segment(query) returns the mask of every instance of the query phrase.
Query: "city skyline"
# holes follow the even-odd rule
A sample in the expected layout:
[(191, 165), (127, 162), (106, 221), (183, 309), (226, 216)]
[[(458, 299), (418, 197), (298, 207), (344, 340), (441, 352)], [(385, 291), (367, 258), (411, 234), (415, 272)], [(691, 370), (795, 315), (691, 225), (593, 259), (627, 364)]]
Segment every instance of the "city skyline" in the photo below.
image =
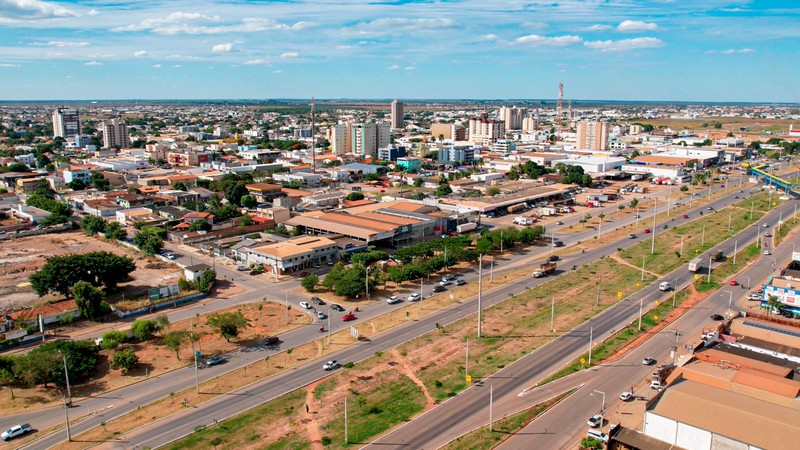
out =
[(0, 54), (0, 97), (6, 100), (265, 98), (556, 98), (558, 82), (565, 83), (565, 99), (599, 100), (800, 103), (800, 85), (791, 70), (792, 50), (800, 44), (799, 8), (787, 1), (754, 2), (741, 0), (677, 2), (666, 0), (631, 2), (626, 0), (545, 2), (511, 0), (491, 9), (473, 0), (447, 1), (266, 1), (135, 2), (0, 0), (0, 35), (5, 43)]

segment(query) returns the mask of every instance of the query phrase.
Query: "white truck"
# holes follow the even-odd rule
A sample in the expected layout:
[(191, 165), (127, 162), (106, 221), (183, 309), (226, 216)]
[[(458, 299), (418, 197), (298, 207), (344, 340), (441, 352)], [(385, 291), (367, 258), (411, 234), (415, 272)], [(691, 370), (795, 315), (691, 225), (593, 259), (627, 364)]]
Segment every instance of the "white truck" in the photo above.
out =
[(525, 226), (530, 225), (534, 222), (533, 221), (532, 219), (527, 217), (519, 216), (520, 217), (516, 217), (513, 219), (513, 223), (517, 225), (521, 225)]
[(456, 230), (457, 232), (461, 234), (475, 230), (477, 228), (477, 224), (473, 222), (469, 222), (463, 224), (457, 225)]
[(691, 272), (697, 272), (702, 266), (702, 259), (700, 258), (695, 258), (690, 261), (688, 265), (688, 270)]

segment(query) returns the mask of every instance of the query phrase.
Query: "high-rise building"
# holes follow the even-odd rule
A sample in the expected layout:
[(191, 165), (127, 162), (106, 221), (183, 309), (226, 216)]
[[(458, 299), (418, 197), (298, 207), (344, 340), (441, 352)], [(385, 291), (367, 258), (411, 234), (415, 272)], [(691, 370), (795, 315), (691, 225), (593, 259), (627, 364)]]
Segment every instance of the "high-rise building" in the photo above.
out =
[(487, 114), (482, 114), (480, 118), (473, 118), (469, 120), (469, 141), (476, 145), (489, 145), (497, 140), (505, 137), (505, 126), (503, 121), (499, 120), (489, 120)]
[(378, 149), (390, 145), (390, 124), (386, 122), (379, 122), (377, 123), (367, 123), (353, 124), (351, 128), (352, 129), (351, 138), (352, 136), (351, 152), (361, 155), (375, 157)]
[(577, 123), (577, 145), (579, 149), (598, 150), (606, 150), (608, 147), (609, 124), (607, 122), (591, 121), (582, 121)]
[(510, 130), (518, 130), (522, 129), (524, 119), (527, 112), (526, 108), (514, 107), (502, 107), (500, 110), (500, 118), (505, 122), (505, 129)]
[(396, 99), (391, 102), (391, 129), (398, 129), (403, 128), (404, 124), (404, 104)]
[(54, 137), (61, 137), (65, 138), (69, 137), (73, 137), (80, 134), (80, 128), (79, 113), (76, 109), (64, 108), (58, 108), (54, 110), (52, 117), (53, 123), (53, 131)]
[(104, 148), (110, 148), (116, 146), (123, 148), (130, 146), (130, 140), (127, 125), (118, 119), (113, 119), (109, 122), (103, 122), (102, 126), (103, 138), (103, 144)]
[(539, 126), (539, 120), (537, 116), (533, 113), (529, 113), (523, 120), (522, 126), (522, 130), (529, 132), (538, 130)]
[(330, 134), (329, 141), (331, 142), (332, 152), (336, 155), (340, 155), (352, 152), (352, 124), (348, 122), (349, 123), (340, 123), (335, 125), (330, 128)]
[(433, 123), (431, 126), (431, 134), (433, 140), (444, 140), (461, 141), (466, 140), (466, 130), (461, 124), (439, 123)]

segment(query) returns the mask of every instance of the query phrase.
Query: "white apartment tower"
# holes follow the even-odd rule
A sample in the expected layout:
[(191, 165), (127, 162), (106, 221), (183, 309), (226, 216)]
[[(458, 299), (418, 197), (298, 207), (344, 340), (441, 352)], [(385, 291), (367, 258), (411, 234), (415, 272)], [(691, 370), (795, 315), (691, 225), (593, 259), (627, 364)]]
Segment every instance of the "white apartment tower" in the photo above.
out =
[(503, 121), (488, 119), (487, 114), (482, 114), (481, 118), (473, 118), (469, 120), (469, 141), (475, 145), (489, 145), (499, 139), (505, 138), (505, 126)]
[(403, 128), (404, 124), (404, 104), (396, 99), (391, 102), (391, 129), (399, 129)]
[(349, 153), (352, 153), (352, 124), (348, 122), (349, 123), (340, 123), (333, 126), (332, 125), (329, 140), (330, 140), (333, 154), (337, 155), (341, 155)]
[(79, 112), (75, 109), (63, 108), (58, 108), (54, 110), (52, 117), (54, 137), (61, 137), (65, 138), (69, 137), (73, 137), (80, 134)]
[(103, 122), (102, 126), (103, 138), (103, 144), (104, 148), (110, 148), (116, 146), (122, 148), (130, 146), (130, 140), (126, 124), (118, 119), (113, 119), (109, 122)]
[(579, 149), (598, 150), (606, 150), (608, 147), (609, 124), (607, 122), (591, 121), (582, 121), (577, 123), (577, 145)]
[(521, 130), (523, 125), (523, 120), (525, 117), (527, 112), (526, 108), (514, 107), (502, 107), (500, 110), (500, 118), (505, 122), (505, 129), (510, 130)]
[(378, 148), (387, 147), (390, 143), (390, 124), (386, 122), (381, 122), (377, 123), (367, 123), (353, 124), (351, 128), (352, 130), (351, 137), (352, 135), (351, 151), (357, 154), (374, 157), (377, 155)]
[(539, 127), (539, 120), (535, 113), (530, 113), (523, 119), (522, 126), (522, 130), (526, 132), (530, 132), (537, 131)]

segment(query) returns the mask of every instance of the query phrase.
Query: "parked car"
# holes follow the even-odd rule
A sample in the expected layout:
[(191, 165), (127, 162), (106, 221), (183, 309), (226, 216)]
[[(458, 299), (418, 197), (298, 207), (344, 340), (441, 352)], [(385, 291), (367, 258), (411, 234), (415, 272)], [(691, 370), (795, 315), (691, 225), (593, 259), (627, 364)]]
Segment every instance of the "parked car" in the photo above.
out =
[(764, 237), (772, 237), (771, 233), (767, 232), (765, 232), (764, 235)]
[(452, 284), (452, 282), (448, 279), (442, 279), (439, 283), (440, 286), (446, 286)]
[(662, 386), (660, 381), (656, 380), (652, 380), (649, 385), (650, 388), (656, 390), (661, 390), (663, 386)]
[(724, 318), (722, 315), (718, 314), (713, 314), (710, 316), (711, 320), (720, 321), (724, 320)]
[(248, 270), (247, 267), (240, 265), (236, 267), (237, 271), (246, 271)]
[(304, 309), (310, 309), (313, 307), (307, 302), (304, 301), (299, 303), (299, 306)]
[(597, 428), (602, 426), (603, 422), (603, 416), (599, 414), (592, 416), (587, 422), (588, 425), (593, 428)]
[(318, 297), (314, 296), (311, 297), (311, 302), (312, 302), (318, 305), (324, 305), (326, 304), (323, 300)]
[(626, 391), (620, 394), (620, 400), (625, 401), (625, 402), (633, 400), (634, 397), (632, 393)]
[(421, 300), (421, 295), (417, 293), (414, 293), (409, 296), (407, 300), (410, 302), (415, 302)]
[(218, 355), (208, 359), (206, 362), (207, 367), (208, 366), (212, 366), (221, 364), (227, 361), (223, 356)]
[(462, 286), (468, 283), (462, 279), (457, 279), (455, 283), (456, 283), (457, 286)]
[(345, 309), (340, 305), (334, 303), (330, 305), (330, 308), (333, 310), (341, 312), (345, 311)]
[(766, 249), (768, 250), (764, 250), (763, 254), (766, 255), (771, 255), (771, 254), (770, 250)]
[(274, 346), (279, 345), (281, 341), (280, 341), (279, 337), (275, 336), (271, 336), (269, 337), (268, 337), (263, 341), (264, 345), (269, 346)]
[(249, 275), (253, 276), (258, 275), (262, 272), (259, 270), (251, 270), (249, 273)]
[(452, 282), (454, 279), (455, 278), (451, 275), (444, 275), (441, 281), (446, 282)]
[(657, 362), (656, 361), (654, 358), (650, 357), (646, 357), (642, 360), (642, 364), (645, 365), (653, 365)]
[(343, 322), (347, 322), (351, 321), (356, 320), (356, 316), (352, 313), (348, 313), (343, 316), (342, 319)]
[(4, 441), (8, 441), (16, 437), (24, 435), (32, 431), (32, 427), (26, 423), (24, 424), (15, 425), (4, 431), (0, 436)]
[(447, 290), (446, 287), (440, 284), (435, 286), (434, 285), (433, 292), (443, 292)]
[(341, 367), (341, 364), (336, 360), (330, 360), (323, 364), (323, 369), (326, 371), (330, 371), (335, 369)]
[(323, 312), (322, 311), (318, 311), (317, 314), (318, 319), (322, 320), (327, 319), (327, 315)]
[(394, 304), (401, 302), (401, 300), (399, 297), (395, 296), (392, 296), (387, 299), (387, 303), (391, 305)]
[(759, 294), (755, 293), (751, 293), (748, 298), (748, 300), (754, 301), (758, 301), (762, 299), (762, 296)]

